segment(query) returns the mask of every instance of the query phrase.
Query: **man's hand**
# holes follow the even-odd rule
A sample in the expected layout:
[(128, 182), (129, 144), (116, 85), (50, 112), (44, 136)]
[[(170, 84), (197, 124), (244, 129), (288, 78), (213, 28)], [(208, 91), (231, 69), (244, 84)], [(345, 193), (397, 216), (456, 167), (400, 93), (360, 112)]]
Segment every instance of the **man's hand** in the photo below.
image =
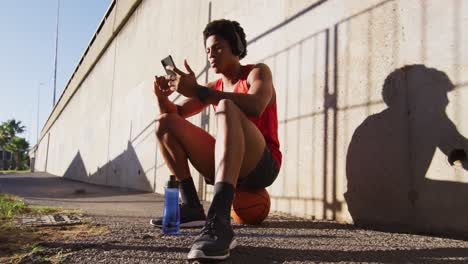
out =
[(160, 76), (155, 76), (154, 87), (154, 92), (159, 101), (159, 99), (164, 99), (171, 95), (174, 91), (173, 89), (172, 91), (168, 84), (168, 80), (164, 77)]
[(177, 108), (175, 104), (168, 99), (168, 95), (169, 97), (173, 92), (168, 85), (168, 82), (165, 77), (161, 77), (155, 76), (154, 87), (154, 92), (158, 100), (158, 104), (160, 109), (160, 114), (167, 113), (177, 113)]
[(188, 73), (185, 73), (177, 68), (178, 67), (167, 66), (167, 69), (173, 71), (178, 75), (174, 76), (166, 76), (166, 80), (168, 81), (168, 85), (170, 88), (170, 90), (174, 90), (183, 95), (187, 97), (197, 97), (197, 92), (200, 88), (199, 87), (196, 79), (195, 74), (190, 67), (187, 62), (187, 60), (184, 60), (184, 64), (186, 69), (187, 69)]

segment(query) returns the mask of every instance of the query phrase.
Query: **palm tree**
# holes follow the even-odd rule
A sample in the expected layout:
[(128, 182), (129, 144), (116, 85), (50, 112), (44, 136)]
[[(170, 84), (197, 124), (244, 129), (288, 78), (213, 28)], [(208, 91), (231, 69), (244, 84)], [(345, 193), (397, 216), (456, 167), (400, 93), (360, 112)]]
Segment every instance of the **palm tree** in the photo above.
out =
[(7, 127), (5, 122), (0, 125), (0, 147), (3, 147), (4, 144), (9, 141), (10, 137), (9, 129)]
[(14, 119), (10, 119), (0, 125), (0, 147), (5, 150), (13, 153), (13, 166), (18, 170), (21, 166), (21, 153), (29, 149), (29, 143), (23, 138), (17, 137), (16, 135), (25, 132), (25, 126), (21, 125), (21, 121), (17, 121)]
[(20, 134), (24, 132), (25, 130), (25, 126), (21, 125), (22, 122), (20, 121), (16, 121), (15, 119), (11, 119), (7, 121), (6, 120), (7, 127), (8, 127), (13, 131), (12, 134), (14, 137), (16, 134)]
[(8, 151), (13, 153), (13, 162), (12, 167), (18, 170), (23, 168), (23, 166), (21, 157), (24, 152), (28, 150), (29, 146), (29, 144), (25, 139), (20, 137), (14, 136), (11, 140), (4, 145), (4, 149)]
[(14, 119), (10, 119), (0, 125), (0, 146), (2, 146), (9, 141), (18, 134), (22, 134), (25, 130), (25, 126), (21, 125), (21, 121), (17, 121)]

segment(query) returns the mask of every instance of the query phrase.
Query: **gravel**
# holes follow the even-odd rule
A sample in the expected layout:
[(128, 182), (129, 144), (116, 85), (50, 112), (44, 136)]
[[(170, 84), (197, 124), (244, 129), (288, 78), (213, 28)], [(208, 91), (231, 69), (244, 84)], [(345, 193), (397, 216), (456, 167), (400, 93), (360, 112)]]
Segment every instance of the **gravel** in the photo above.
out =
[[(261, 226), (234, 226), (239, 246), (231, 252), (231, 258), (220, 263), (386, 263), (468, 263), (468, 241), (421, 235), (392, 233), (360, 229), (350, 225), (327, 221), (318, 221), (273, 215)], [(198, 229), (183, 229), (181, 235), (161, 235), (160, 230), (148, 225), (148, 219), (141, 218), (92, 216), (94, 223), (109, 226), (110, 232), (104, 235), (69, 241), (54, 241), (41, 244), (44, 249), (31, 255), (20, 263), (44, 263), (44, 256), (52, 256), (61, 251), (61, 263), (188, 263), (186, 256)]]
[[(193, 241), (200, 229), (185, 229), (181, 235), (173, 236), (159, 234), (160, 230), (149, 225), (149, 217), (162, 213), (163, 203), (163, 196), (152, 193), (135, 192), (77, 182), (43, 173), (25, 173), (27, 174), (0, 175), (0, 186), (3, 191), (25, 197), (28, 203), (49, 206), (58, 206), (66, 208), (79, 208), (97, 224), (109, 226), (110, 232), (103, 235), (87, 237), (79, 237), (75, 240), (51, 241), (41, 245), (43, 249), (35, 252), (22, 259), (21, 263), (188, 263), (186, 256)], [(278, 214), (271, 214), (261, 226), (235, 226), (239, 246), (233, 250), (230, 259), (222, 263), (419, 263), (468, 263), (468, 240), (436, 237), (425, 235), (383, 232), (358, 228), (352, 225), (328, 221), (319, 221), (290, 217)]]

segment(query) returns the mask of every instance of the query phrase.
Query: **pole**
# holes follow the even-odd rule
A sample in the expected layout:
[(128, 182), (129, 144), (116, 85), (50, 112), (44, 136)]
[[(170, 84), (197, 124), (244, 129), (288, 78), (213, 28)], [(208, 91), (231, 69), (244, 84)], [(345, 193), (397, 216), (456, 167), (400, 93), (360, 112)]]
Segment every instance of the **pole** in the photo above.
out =
[(55, 105), (56, 99), (56, 85), (57, 65), (58, 45), (59, 25), (59, 16), (60, 4), (60, 0), (57, 0), (57, 8), (56, 25), (55, 44), (55, 49), (54, 64), (54, 68), (53, 87), (53, 103), (52, 107), (56, 106)]

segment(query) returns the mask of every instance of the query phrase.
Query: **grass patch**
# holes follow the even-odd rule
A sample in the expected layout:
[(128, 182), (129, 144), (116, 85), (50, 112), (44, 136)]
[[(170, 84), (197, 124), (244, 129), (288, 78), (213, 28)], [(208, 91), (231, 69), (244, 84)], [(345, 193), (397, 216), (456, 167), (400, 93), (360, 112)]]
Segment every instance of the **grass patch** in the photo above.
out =
[(19, 197), (13, 195), (7, 194), (0, 194), (0, 220), (10, 219), (14, 216), (22, 213), (26, 210), (27, 206), (24, 202), (24, 200)]
[(37, 205), (26, 205), (23, 198), (14, 195), (8, 194), (0, 194), (0, 220), (6, 220), (14, 218), (15, 216), (27, 214), (39, 214), (37, 215), (60, 213), (79, 213), (81, 210), (73, 209), (66, 209), (58, 207), (53, 207)]
[[(86, 221), (82, 224), (74, 225), (50, 226), (31, 226), (17, 225), (14, 221), (15, 217), (20, 217), (24, 215), (42, 215), (58, 213), (79, 213), (81, 210), (70, 209), (66, 209), (55, 207), (28, 205), (25, 203), (23, 198), (13, 195), (0, 193), (0, 263), (18, 263), (24, 256), (38, 255), (43, 249), (36, 245), (41, 242), (56, 240), (72, 240), (80, 237), (93, 236), (103, 234), (108, 232), (107, 226), (97, 226)], [(63, 251), (56, 251), (57, 255), (50, 256), (52, 260), (59, 262), (63, 255)]]

